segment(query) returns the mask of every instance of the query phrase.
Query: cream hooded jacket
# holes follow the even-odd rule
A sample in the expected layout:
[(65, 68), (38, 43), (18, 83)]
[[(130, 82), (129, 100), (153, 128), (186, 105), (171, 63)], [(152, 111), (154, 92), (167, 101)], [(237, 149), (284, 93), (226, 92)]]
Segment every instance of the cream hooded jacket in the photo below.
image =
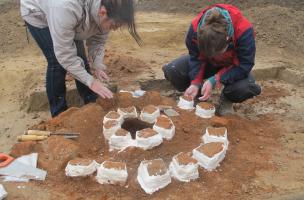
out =
[(103, 68), (104, 47), (106, 39), (108, 38), (108, 32), (102, 32), (100, 25), (100, 20), (98, 12), (100, 7), (101, 0), (21, 0), (21, 13), (22, 17), (25, 21), (33, 26), (40, 28), (44, 28), (49, 27), (49, 28), (53, 42), (54, 50), (56, 57), (59, 63), (78, 80), (90, 87), (94, 78), (85, 69), (83, 60), (77, 56), (77, 49), (74, 40), (85, 40), (88, 47), (88, 51), (89, 57), (92, 61), (92, 68)]

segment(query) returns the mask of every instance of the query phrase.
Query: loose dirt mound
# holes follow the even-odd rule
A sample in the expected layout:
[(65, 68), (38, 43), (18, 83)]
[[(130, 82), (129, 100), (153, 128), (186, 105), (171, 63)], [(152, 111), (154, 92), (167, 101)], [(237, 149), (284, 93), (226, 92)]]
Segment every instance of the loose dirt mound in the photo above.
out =
[[(202, 195), (207, 199), (227, 199), (244, 194), (247, 191), (242, 190), (242, 185), (250, 182), (255, 176), (255, 171), (265, 169), (275, 169), (268, 161), (272, 154), (278, 147), (276, 143), (280, 133), (272, 123), (272, 116), (266, 116), (257, 121), (248, 121), (239, 117), (225, 118), (216, 118), (209, 120), (199, 118), (192, 112), (179, 110), (181, 115), (172, 119), (176, 127), (176, 134), (172, 141), (165, 141), (161, 146), (149, 151), (134, 148), (130, 148), (120, 153), (108, 151), (108, 147), (102, 135), (102, 121), (105, 114), (111, 110), (115, 110), (121, 106), (135, 105), (140, 110), (147, 104), (176, 106), (175, 102), (170, 99), (162, 97), (156, 92), (149, 92), (143, 97), (135, 99), (130, 96), (119, 94), (112, 101), (101, 100), (96, 104), (91, 104), (79, 109), (71, 109), (57, 117), (47, 122), (43, 122), (34, 127), (43, 130), (66, 130), (79, 132), (81, 135), (78, 141), (72, 141), (58, 137), (52, 137), (41, 143), (16, 144), (12, 153), (16, 156), (33, 151), (39, 152), (39, 166), (49, 171), (46, 187), (50, 190), (67, 194), (73, 194), (73, 198), (83, 198), (100, 199), (101, 194), (106, 198), (123, 198), (132, 199), (149, 197), (140, 188), (136, 180), (137, 169), (141, 161), (146, 160), (161, 158), (169, 165), (173, 156), (181, 152), (189, 152), (200, 144), (202, 134), (209, 125), (224, 125), (228, 127), (230, 145), (226, 158), (217, 171), (208, 173), (200, 168), (200, 180), (185, 184), (175, 181), (166, 188), (155, 194), (155, 198), (164, 198), (171, 194), (172, 198), (200, 199)], [(129, 175), (127, 187), (100, 185), (94, 181), (93, 177), (78, 179), (65, 178), (64, 168), (68, 161), (77, 157), (95, 159), (99, 162), (110, 159), (110, 160), (126, 162)], [(254, 188), (259, 192), (265, 188)], [(259, 152), (262, 147), (263, 151)]]

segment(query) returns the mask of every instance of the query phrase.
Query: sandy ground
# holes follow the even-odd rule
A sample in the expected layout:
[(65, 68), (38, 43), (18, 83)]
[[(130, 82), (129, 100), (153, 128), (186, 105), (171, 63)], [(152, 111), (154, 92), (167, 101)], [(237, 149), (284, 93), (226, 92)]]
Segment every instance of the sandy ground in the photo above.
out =
[[(273, 170), (259, 170), (251, 179), (250, 184), (241, 185), (242, 194), (248, 199), (303, 199), (304, 181), (303, 171), (304, 167), (304, 148), (303, 144), (304, 134), (304, 107), (303, 103), (304, 95), (303, 87), (284, 82), (268, 80), (259, 82), (266, 88), (260, 98), (235, 106), (237, 113), (245, 119), (255, 120), (267, 115), (275, 116), (273, 123), (275, 127), (281, 129), (281, 135), (277, 142), (278, 148), (276, 152), (264, 152), (272, 156), (268, 161), (277, 167)], [(0, 101), (1, 105), (0, 110), (0, 151), (9, 153), (11, 148), (16, 141), (16, 137), (29, 127), (41, 121), (50, 119), (49, 111), (33, 112), (27, 113), (29, 97), (36, 90), (41, 90), (44, 86), (45, 60), (31, 39), (28, 45), (22, 21), (18, 17), (18, 10), (14, 9), (1, 13), (0, 21), (0, 32), (1, 36), (0, 47)], [(137, 82), (146, 80), (163, 78), (161, 66), (180, 55), (186, 53), (186, 49), (183, 43), (185, 33), (194, 14), (177, 14), (158, 12), (140, 12), (138, 16), (138, 27), (145, 43), (145, 47), (139, 48), (125, 31), (119, 31), (111, 35), (107, 48), (108, 54), (119, 60), (127, 53), (135, 67), (145, 66), (145, 70), (131, 72), (129, 76), (136, 77), (136, 81), (131, 84), (137, 86)], [(257, 40), (258, 48), (256, 69), (282, 66), (302, 72), (304, 46), (303, 41), (304, 36), (299, 27), (303, 27), (303, 9), (296, 9), (292, 6), (276, 5), (268, 5), (245, 8), (244, 12), (257, 28)], [(10, 195), (10, 199), (30, 199), (33, 194), (37, 199), (52, 199), (61, 195), (37, 184), (33, 185), (9, 183), (5, 185)], [(120, 89), (124, 89), (124, 84), (119, 84), (119, 79), (112, 77)], [(113, 63), (110, 58), (107, 62), (110, 67)], [(264, 151), (264, 147), (260, 145), (258, 151)], [(257, 188), (264, 188), (263, 192), (254, 190)], [(282, 23), (273, 25), (274, 21)], [(68, 197), (62, 193), (63, 198)]]

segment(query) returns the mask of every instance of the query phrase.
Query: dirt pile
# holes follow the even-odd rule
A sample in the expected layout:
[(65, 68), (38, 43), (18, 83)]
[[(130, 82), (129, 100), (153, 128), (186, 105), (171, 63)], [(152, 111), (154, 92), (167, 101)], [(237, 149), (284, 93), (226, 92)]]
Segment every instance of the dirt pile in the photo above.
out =
[(139, 59), (128, 56), (126, 54), (122, 55), (112, 50), (110, 51), (106, 51), (105, 56), (105, 61), (104, 61), (107, 67), (107, 72), (113, 83), (117, 84), (118, 88), (121, 89), (128, 89), (128, 86), (133, 85), (135, 85), (138, 80), (139, 75), (150, 68), (149, 67), (149, 66)]
[[(168, 166), (171, 161), (173, 156), (180, 152), (189, 152), (198, 147), (201, 142), (201, 137), (205, 129), (212, 124), (211, 121), (227, 125), (230, 145), (226, 158), (218, 171), (211, 173), (206, 173), (204, 170), (200, 169), (201, 178), (196, 182), (192, 182), (187, 185), (183, 185), (179, 182), (175, 181), (163, 190), (154, 195), (160, 199), (168, 194), (175, 194), (180, 197), (190, 197), (182, 191), (186, 190), (195, 196), (197, 194), (196, 187), (196, 183), (201, 185), (202, 189), (206, 190), (205, 196), (212, 199), (229, 198), (242, 194), (241, 185), (246, 183), (255, 177), (255, 170), (274, 168), (267, 162), (271, 155), (259, 151), (259, 146), (270, 151), (276, 147), (276, 141), (280, 133), (279, 131), (274, 131), (273, 125), (270, 127), (271, 119), (263, 118), (257, 121), (248, 121), (239, 117), (211, 119), (206, 120), (195, 116), (194, 111), (190, 112), (181, 110), (176, 107), (176, 103), (170, 99), (160, 96), (158, 92), (148, 92), (145, 96), (136, 99), (125, 96), (117, 95), (113, 101), (105, 100), (99, 100), (99, 104), (91, 104), (79, 109), (71, 109), (57, 117), (51, 120), (40, 124), (32, 128), (39, 128), (43, 130), (67, 130), (81, 133), (79, 140), (73, 141), (57, 137), (52, 137), (43, 142), (37, 143), (32, 143), (16, 144), (12, 153), (16, 155), (24, 152), (28, 153), (34, 151), (39, 153), (39, 166), (48, 170), (49, 174), (45, 187), (57, 192), (72, 193), (78, 192), (77, 197), (90, 198), (97, 198), (100, 193), (104, 194), (108, 197), (113, 197), (118, 198), (125, 195), (131, 199), (148, 197), (140, 188), (136, 181), (137, 169), (141, 161), (162, 158)], [(172, 141), (165, 141), (161, 146), (149, 151), (145, 151), (137, 148), (131, 147), (121, 153), (113, 152), (109, 152), (109, 148), (102, 135), (102, 121), (104, 116), (111, 110), (116, 110), (122, 102), (128, 102), (128, 101), (140, 109), (149, 104), (160, 105), (164, 104), (173, 106), (180, 112), (180, 116), (171, 118), (176, 127), (176, 133)], [(101, 186), (89, 177), (80, 180), (76, 179), (67, 178), (64, 173), (64, 168), (68, 161), (76, 157), (94, 159), (100, 162), (110, 159), (127, 163), (129, 178), (127, 183), (128, 187), (124, 188), (112, 186)], [(216, 193), (219, 183), (223, 192)], [(263, 136), (260, 134), (263, 129)], [(267, 140), (263, 139), (267, 136)], [(84, 189), (83, 185), (87, 185)]]

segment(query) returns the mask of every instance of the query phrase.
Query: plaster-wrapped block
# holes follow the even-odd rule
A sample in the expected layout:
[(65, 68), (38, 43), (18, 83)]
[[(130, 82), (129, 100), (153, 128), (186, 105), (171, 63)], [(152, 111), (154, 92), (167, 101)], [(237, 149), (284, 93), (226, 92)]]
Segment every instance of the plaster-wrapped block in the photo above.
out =
[(138, 174), (137, 179), (139, 183), (142, 188), (146, 193), (151, 194), (165, 187), (169, 184), (171, 183), (171, 178), (170, 173), (162, 159), (154, 159), (156, 160), (142, 161), (138, 169)]

